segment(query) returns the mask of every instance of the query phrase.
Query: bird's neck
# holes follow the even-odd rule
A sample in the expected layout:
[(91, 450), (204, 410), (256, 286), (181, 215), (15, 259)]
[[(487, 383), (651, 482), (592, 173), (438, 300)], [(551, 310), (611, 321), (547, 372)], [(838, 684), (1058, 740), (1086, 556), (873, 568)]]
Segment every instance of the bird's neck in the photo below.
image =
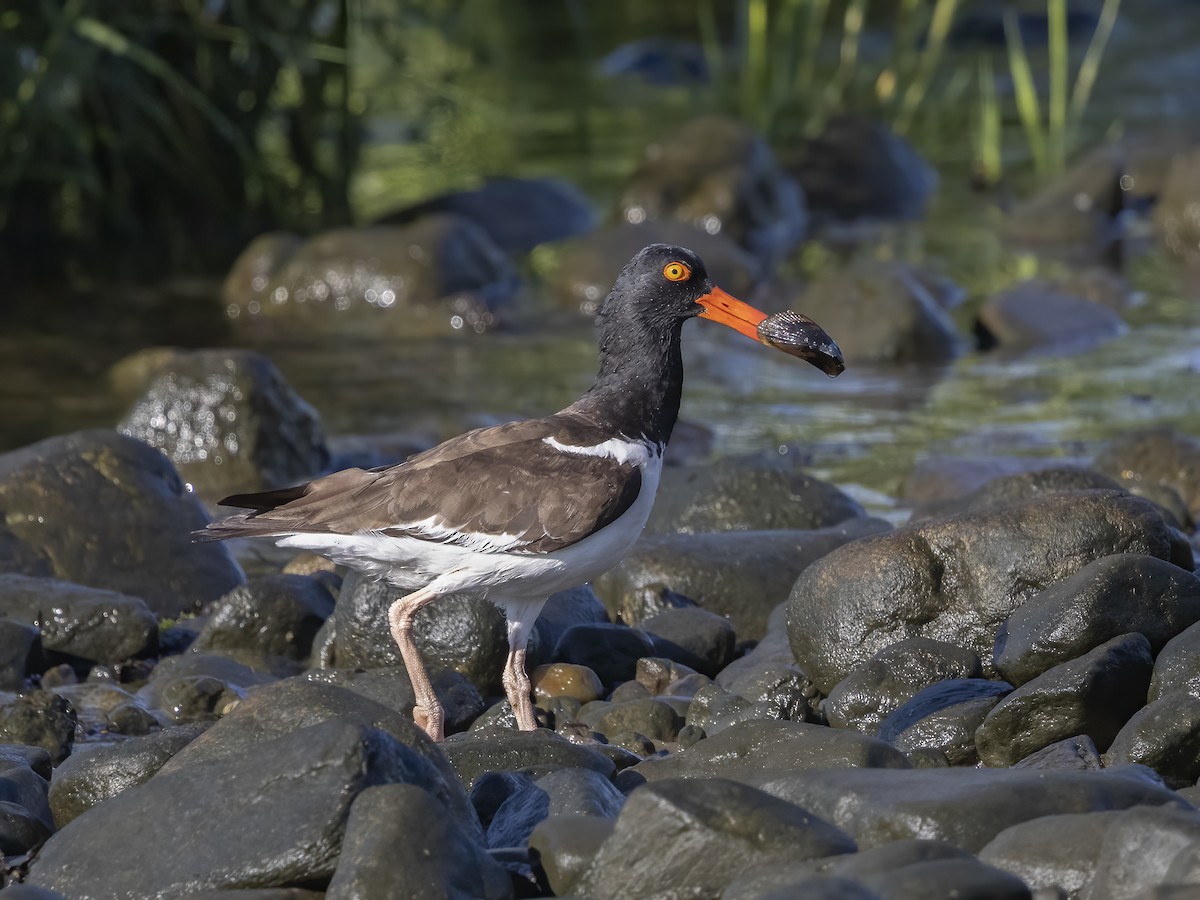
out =
[(636, 327), (621, 328), (615, 322), (602, 329), (600, 349), (600, 369), (593, 387), (564, 412), (579, 415), (628, 438), (644, 437), (654, 443), (665, 445), (669, 440), (679, 412), (683, 375), (680, 334), (682, 322), (659, 331)]

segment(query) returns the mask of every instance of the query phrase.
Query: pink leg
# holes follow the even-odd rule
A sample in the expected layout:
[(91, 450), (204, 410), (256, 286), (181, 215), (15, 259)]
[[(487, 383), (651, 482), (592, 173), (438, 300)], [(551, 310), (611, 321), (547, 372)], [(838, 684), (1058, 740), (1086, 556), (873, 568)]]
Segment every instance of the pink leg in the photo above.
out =
[(438, 598), (439, 594), (426, 587), (403, 597), (394, 602), (389, 609), (388, 618), (392, 635), (398, 646), (415, 694), (414, 720), (434, 741), (441, 742), (444, 737), (444, 710), (436, 696), (412, 635), (414, 615), (425, 605)]
[(502, 678), (503, 684), (520, 730), (531, 731), (538, 729), (531, 697), (531, 683), (526, 671), (526, 647), (536, 619), (546, 601), (508, 601), (504, 603), (510, 649)]

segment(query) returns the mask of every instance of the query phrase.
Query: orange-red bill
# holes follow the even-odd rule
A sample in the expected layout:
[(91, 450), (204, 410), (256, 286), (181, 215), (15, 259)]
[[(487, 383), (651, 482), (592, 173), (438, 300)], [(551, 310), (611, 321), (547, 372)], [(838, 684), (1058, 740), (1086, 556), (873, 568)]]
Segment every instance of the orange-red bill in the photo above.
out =
[(698, 298), (698, 303), (705, 308), (700, 317), (719, 322), (759, 342), (804, 360), (834, 377), (845, 369), (841, 351), (831, 337), (810, 318), (789, 310), (770, 316), (736, 298), (719, 288), (714, 287), (711, 292)]

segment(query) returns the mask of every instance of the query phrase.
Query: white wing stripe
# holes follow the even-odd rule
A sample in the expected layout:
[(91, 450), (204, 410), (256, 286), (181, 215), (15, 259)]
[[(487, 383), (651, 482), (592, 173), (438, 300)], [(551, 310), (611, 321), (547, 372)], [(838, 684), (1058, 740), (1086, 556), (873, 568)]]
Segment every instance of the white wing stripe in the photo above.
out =
[(544, 443), (561, 452), (577, 455), (613, 458), (618, 464), (632, 464), (643, 468), (652, 458), (650, 445), (643, 441), (628, 441), (614, 438), (599, 444), (590, 446), (574, 446), (561, 443), (551, 435), (542, 439)]
[(436, 515), (416, 522), (389, 526), (385, 531), (400, 531), (432, 541), (451, 542), (478, 552), (502, 552), (529, 543), (522, 536), (504, 533), (495, 535), (477, 532), (462, 531), (447, 527)]

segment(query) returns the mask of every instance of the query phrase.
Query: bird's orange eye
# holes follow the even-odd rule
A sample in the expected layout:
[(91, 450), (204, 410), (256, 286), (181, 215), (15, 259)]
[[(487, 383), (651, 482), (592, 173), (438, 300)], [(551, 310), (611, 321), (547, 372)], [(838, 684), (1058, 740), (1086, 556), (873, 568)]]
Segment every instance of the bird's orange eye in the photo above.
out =
[(680, 282), (688, 279), (691, 275), (691, 269), (685, 264), (678, 261), (674, 261), (669, 263), (664, 267), (663, 274), (669, 281), (676, 282)]

